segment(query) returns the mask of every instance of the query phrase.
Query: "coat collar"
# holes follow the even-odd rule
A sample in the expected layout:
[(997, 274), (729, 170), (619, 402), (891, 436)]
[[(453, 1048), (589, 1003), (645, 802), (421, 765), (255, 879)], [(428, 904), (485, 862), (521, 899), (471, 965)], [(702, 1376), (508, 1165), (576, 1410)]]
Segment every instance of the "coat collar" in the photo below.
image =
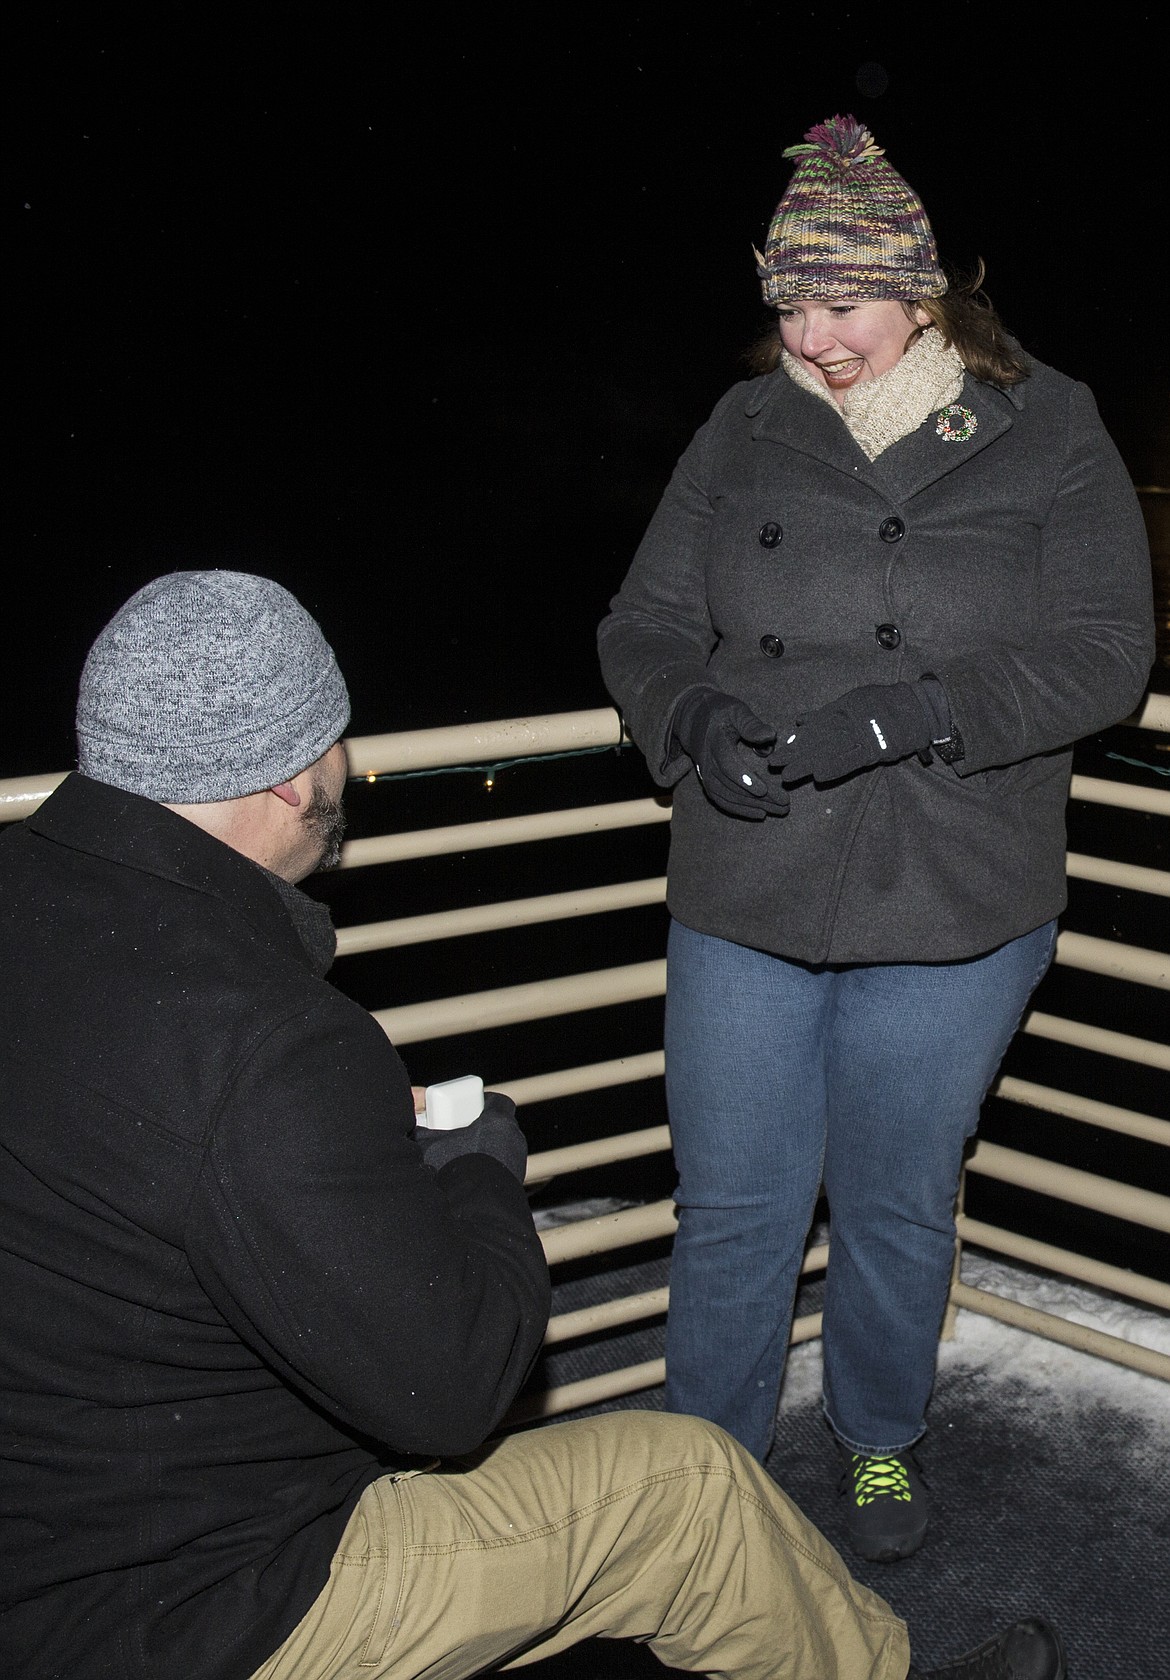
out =
[(973, 434), (963, 441), (945, 441), (930, 419), (870, 462), (836, 411), (798, 387), (779, 369), (750, 385), (743, 412), (753, 421), (752, 438), (775, 442), (812, 457), (860, 482), (868, 483), (885, 496), (902, 503), (968, 460), (1013, 427), (1014, 416), (1024, 410), (1026, 384), (1004, 391), (976, 381), (967, 373), (958, 402), (977, 421)]
[(329, 912), (285, 882), (281, 891), (267, 871), (159, 803), (74, 772), (24, 822), (28, 828), (63, 846), (216, 898), (244, 917), (265, 942), (321, 973), (319, 938), (316, 950), (299, 930), (288, 899), (292, 894), (304, 901), (306, 920)]

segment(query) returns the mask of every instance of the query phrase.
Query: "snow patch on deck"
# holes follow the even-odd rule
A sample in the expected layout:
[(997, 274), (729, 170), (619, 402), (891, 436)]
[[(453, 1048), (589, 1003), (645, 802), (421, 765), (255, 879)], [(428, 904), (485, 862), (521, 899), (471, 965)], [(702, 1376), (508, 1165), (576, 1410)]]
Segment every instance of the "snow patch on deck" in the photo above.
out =
[[(1140, 1417), (1170, 1441), (1170, 1386), (1164, 1380), (1022, 1330), (976, 1312), (959, 1309), (953, 1339), (940, 1343), (939, 1372), (984, 1373), (994, 1383), (1014, 1382), (1050, 1408), (1080, 1410), (1097, 1403)], [(963, 1249), (961, 1276), (966, 1284), (1170, 1355), (1170, 1314), (1066, 1279)], [(822, 1369), (820, 1340), (794, 1347), (789, 1356), (781, 1405), (782, 1412), (820, 1397)]]

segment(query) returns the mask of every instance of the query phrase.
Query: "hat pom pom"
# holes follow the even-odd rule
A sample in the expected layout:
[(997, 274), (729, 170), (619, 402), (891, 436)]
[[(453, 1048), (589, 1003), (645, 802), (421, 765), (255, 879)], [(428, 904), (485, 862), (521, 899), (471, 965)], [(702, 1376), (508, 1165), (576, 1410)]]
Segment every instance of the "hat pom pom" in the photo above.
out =
[(789, 147), (782, 155), (786, 157), (799, 157), (818, 154), (833, 162), (839, 169), (845, 170), (859, 163), (872, 162), (884, 155), (884, 149), (877, 146), (870, 132), (851, 115), (837, 115), (811, 128), (805, 135), (805, 143)]

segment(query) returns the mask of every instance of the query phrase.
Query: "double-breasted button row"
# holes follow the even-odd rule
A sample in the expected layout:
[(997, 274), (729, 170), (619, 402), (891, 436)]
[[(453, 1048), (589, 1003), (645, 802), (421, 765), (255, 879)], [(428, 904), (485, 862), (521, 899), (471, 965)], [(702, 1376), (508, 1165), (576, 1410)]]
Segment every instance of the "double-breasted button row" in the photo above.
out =
[(875, 638), (879, 646), (888, 651), (896, 650), (901, 644), (902, 636), (898, 627), (891, 623), (884, 623), (877, 626), (875, 630)]
[[(891, 544), (898, 542), (904, 537), (906, 529), (904, 521), (896, 515), (891, 515), (882, 521), (878, 528), (878, 535), (882, 541)], [(774, 549), (781, 543), (783, 536), (782, 528), (776, 521), (768, 521), (759, 526), (758, 537), (760, 545), (768, 549)]]
[(761, 651), (768, 657), (773, 658), (780, 657), (784, 651), (784, 645), (781, 639), (777, 635), (769, 633), (762, 636), (759, 643)]

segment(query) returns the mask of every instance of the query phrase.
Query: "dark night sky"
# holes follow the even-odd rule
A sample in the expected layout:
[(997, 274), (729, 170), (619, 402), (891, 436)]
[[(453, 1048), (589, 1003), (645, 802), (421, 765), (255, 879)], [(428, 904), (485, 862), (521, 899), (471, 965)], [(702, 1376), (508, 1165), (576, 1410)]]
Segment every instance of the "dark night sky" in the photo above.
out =
[(750, 260), (789, 172), (779, 153), (827, 114), (853, 109), (927, 201), (945, 261), (987, 261), (990, 293), (1028, 349), (1090, 383), (1137, 482), (1166, 481), (1168, 361), (1164, 290), (1167, 185), (1164, 83), (1146, 6), (1111, 6), (1089, 36), (1067, 25), (1031, 46), (1005, 25), (1035, 13), (952, 0), (946, 7), (698, 4), (684, 26), (667, 7), (394, 8), (363, 4), (235, 8), (163, 2), (151, 7), (17, 5), (9, 17), (6, 176), (10, 418), (5, 726), (0, 776), (69, 765), (75, 680), (87, 643), (126, 595), (160, 570), (223, 564), (275, 575), (319, 615), (352, 682), (355, 732), (606, 703), (593, 660), (593, 632), (676, 456), (765, 322)]

